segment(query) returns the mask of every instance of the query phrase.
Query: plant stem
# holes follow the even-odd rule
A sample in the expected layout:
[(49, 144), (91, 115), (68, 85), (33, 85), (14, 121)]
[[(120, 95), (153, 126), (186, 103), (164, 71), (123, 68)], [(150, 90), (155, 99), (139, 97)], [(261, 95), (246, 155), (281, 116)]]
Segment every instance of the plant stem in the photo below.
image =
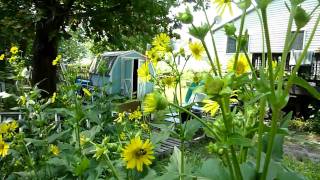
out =
[(267, 53), (268, 67), (269, 74), (270, 86), (272, 97), (276, 98), (275, 97), (275, 87), (273, 74), (272, 61), (272, 53), (270, 40), (269, 29), (268, 30), (267, 14), (266, 9), (261, 9), (261, 11), (263, 23), (265, 35), (267, 49)]
[(225, 154), (225, 155), (228, 166), (232, 179), (236, 179), (235, 175), (234, 174), (233, 166), (232, 165), (227, 151)]
[(211, 56), (207, 46), (204, 40), (201, 40), (202, 44), (205, 49), (207, 55), (213, 71), (216, 77), (217, 75), (218, 77), (218, 74), (215, 67)]
[[(216, 63), (218, 71), (219, 76), (222, 78), (222, 74), (221, 67), (218, 54), (214, 38), (212, 28), (210, 28), (210, 33), (213, 46), (214, 50)], [(201, 3), (202, 9), (205, 15), (206, 20), (208, 24), (210, 24), (208, 16), (203, 3)]]
[(291, 74), (286, 87), (285, 92), (288, 93), (293, 83), (293, 80), (297, 73), (301, 65), (302, 61), (303, 61), (309, 47), (312, 41), (315, 34), (317, 28), (319, 24), (320, 18), (320, 13), (317, 18), (316, 22), (311, 33), (308, 41), (304, 48), (304, 49), (298, 60), (296, 65), (293, 70)]
[(262, 138), (263, 132), (264, 118), (266, 110), (265, 111), (266, 103), (266, 99), (267, 98), (263, 97), (260, 102), (259, 115), (259, 122), (258, 139), (258, 148), (257, 152), (256, 167), (256, 171), (259, 172), (260, 170), (260, 165), (262, 149)]
[(117, 172), (110, 159), (108, 155), (109, 154), (105, 154), (106, 160), (107, 158), (107, 163), (113, 174), (117, 180), (120, 180), (119, 176)]
[(237, 41), (237, 44), (235, 57), (235, 61), (233, 66), (233, 70), (236, 71), (237, 67), (238, 61), (240, 50), (240, 39), (242, 35), (243, 31), (244, 25), (246, 14), (246, 10), (243, 10), (241, 18), (241, 21), (239, 33)]
[(281, 109), (272, 109), (272, 116), (271, 129), (269, 133), (268, 139), (268, 143), (266, 156), (264, 164), (263, 172), (262, 173), (261, 180), (265, 180), (267, 176), (268, 172), (269, 165), (271, 158), (273, 148), (274, 140), (276, 135), (277, 129), (277, 122), (280, 116)]

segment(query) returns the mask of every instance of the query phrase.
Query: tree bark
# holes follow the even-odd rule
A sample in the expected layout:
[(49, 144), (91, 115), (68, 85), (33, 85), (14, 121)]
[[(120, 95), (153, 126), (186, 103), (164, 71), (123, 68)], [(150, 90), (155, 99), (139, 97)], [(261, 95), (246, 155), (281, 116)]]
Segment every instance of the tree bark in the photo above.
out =
[(57, 1), (53, 0), (47, 1), (40, 0), (36, 2), (36, 6), (41, 12), (45, 12), (43, 17), (36, 24), (36, 32), (35, 39), (33, 45), (32, 78), (32, 84), (37, 86), (39, 89), (43, 90), (41, 93), (42, 97), (48, 97), (52, 95), (56, 90), (57, 76), (57, 66), (52, 66), (52, 61), (57, 57), (58, 53), (58, 43), (60, 39), (61, 30), (67, 17), (69, 11), (73, 2), (74, 1), (70, 1), (72, 4), (68, 4), (67, 8), (62, 7)]

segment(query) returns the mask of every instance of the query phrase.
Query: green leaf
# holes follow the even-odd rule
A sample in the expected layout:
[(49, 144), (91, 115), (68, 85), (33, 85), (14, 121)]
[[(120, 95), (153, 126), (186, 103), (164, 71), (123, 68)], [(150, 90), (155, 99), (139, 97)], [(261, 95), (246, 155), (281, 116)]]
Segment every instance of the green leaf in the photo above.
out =
[(302, 28), (310, 21), (311, 17), (302, 7), (298, 6), (294, 9), (294, 17), (295, 23), (297, 27), (297, 29), (301, 29)]
[(36, 146), (42, 146), (48, 143), (44, 140), (40, 140), (29, 138), (25, 138), (23, 139), (27, 142), (27, 146), (29, 144), (34, 144)]
[(244, 164), (241, 164), (240, 166), (241, 172), (243, 176), (243, 179), (248, 180), (253, 180), (258, 179), (257, 176), (255, 167), (252, 163), (248, 162)]
[(293, 79), (293, 84), (295, 84), (302, 87), (306, 90), (313, 96), (317, 99), (320, 100), (320, 93), (305, 80), (297, 76), (294, 76)]
[(229, 172), (223, 164), (219, 159), (214, 159), (210, 158), (204, 162), (199, 172), (200, 173), (196, 173), (197, 177), (197, 179), (202, 180), (231, 180), (231, 178)]
[(251, 139), (247, 138), (244, 137), (239, 134), (232, 134), (227, 141), (227, 144), (230, 145), (237, 145), (245, 147), (250, 147), (252, 146), (252, 142)]
[(198, 121), (194, 119), (193, 119), (189, 121), (184, 122), (186, 123), (186, 125), (184, 135), (186, 139), (187, 140), (191, 140), (195, 134), (201, 126), (201, 123)]
[(85, 157), (84, 157), (79, 164), (75, 167), (75, 171), (74, 172), (77, 176), (81, 176), (89, 167), (90, 161)]
[(48, 137), (47, 138), (48, 143), (51, 144), (52, 143), (66, 134), (70, 132), (71, 129), (67, 129), (69, 130), (62, 131), (64, 132), (56, 133)]

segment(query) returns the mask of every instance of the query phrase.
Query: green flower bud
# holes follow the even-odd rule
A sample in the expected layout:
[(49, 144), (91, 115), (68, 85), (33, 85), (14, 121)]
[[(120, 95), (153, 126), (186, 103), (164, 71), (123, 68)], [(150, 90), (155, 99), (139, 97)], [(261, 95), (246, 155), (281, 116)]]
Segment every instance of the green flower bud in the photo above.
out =
[(193, 21), (193, 15), (191, 13), (189, 8), (187, 8), (185, 12), (181, 13), (180, 12), (177, 18), (179, 20), (183, 23), (186, 24), (191, 24)]
[(228, 23), (224, 25), (225, 32), (227, 36), (234, 36), (236, 31), (236, 28), (233, 23)]
[(208, 75), (205, 82), (204, 89), (205, 93), (209, 95), (218, 95), (221, 90), (223, 89), (224, 85), (224, 81), (218, 77), (213, 77), (209, 75)]
[(310, 18), (311, 18), (309, 14), (307, 14), (305, 10), (301, 7), (299, 6), (295, 8), (294, 13), (294, 17), (295, 23), (297, 27), (297, 29), (301, 29), (302, 28), (309, 22)]
[(210, 25), (208, 24), (204, 24), (198, 27), (194, 27), (194, 26), (190, 28), (189, 29), (189, 33), (194, 37), (200, 40), (204, 40), (204, 39), (209, 31), (210, 29)]
[(219, 148), (218, 153), (219, 155), (223, 155), (224, 153), (224, 149), (223, 148)]
[(269, 4), (271, 1), (272, 0), (256, 0), (256, 2), (258, 6), (258, 8), (265, 9), (266, 9)]
[(150, 113), (154, 112), (158, 110), (164, 110), (168, 105), (168, 101), (158, 92), (155, 92), (147, 94), (143, 101), (143, 109), (145, 113)]
[(240, 48), (243, 49), (247, 49), (248, 45), (249, 38), (248, 31), (246, 31), (244, 35), (240, 36)]
[(292, 6), (296, 6), (300, 4), (306, 0), (290, 0), (290, 1), (292, 5)]

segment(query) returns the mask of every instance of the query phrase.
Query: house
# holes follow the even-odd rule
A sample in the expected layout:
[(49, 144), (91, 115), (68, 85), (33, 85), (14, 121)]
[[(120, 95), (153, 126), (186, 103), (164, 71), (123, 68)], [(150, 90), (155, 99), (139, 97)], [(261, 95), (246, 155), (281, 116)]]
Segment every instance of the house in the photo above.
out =
[[(143, 98), (145, 94), (150, 93), (153, 89), (153, 84), (149, 82), (146, 83), (139, 80), (137, 70), (142, 64), (146, 62), (146, 57), (142, 54), (135, 51), (116, 51), (112, 52), (105, 52), (95, 59), (92, 63), (89, 70), (90, 81), (91, 81), (93, 86), (102, 87), (107, 85), (107, 94), (119, 94), (130, 98), (131, 99), (135, 97), (139, 99)], [(152, 62), (149, 65), (151, 73), (153, 73)]]
[[(267, 9), (269, 30), (271, 39), (271, 47), (274, 59), (278, 60), (283, 50), (289, 17), (289, 12), (285, 5), (284, 0), (273, 0), (269, 5)], [(262, 37), (262, 32), (259, 18), (255, 9), (248, 10), (244, 25), (244, 29), (248, 29), (249, 37), (248, 50), (252, 57), (252, 62), (254, 67), (257, 68), (262, 65), (262, 54), (263, 50)], [(225, 69), (228, 61), (235, 53), (236, 49), (236, 40), (230, 37), (227, 37), (224, 31), (224, 24), (221, 24), (214, 29), (214, 34), (216, 45), (218, 48), (218, 53), (223, 69)], [(312, 73), (310, 78), (317, 81), (320, 80), (320, 56), (317, 52), (320, 48), (320, 25), (316, 31), (316, 32), (308, 53), (309, 61), (305, 63), (307, 65), (301, 67), (301, 72), (306, 70)], [(291, 51), (287, 61), (287, 70), (290, 70), (295, 63), (293, 59), (300, 53), (309, 38), (317, 17), (320, 13), (320, 9), (318, 8), (310, 21), (299, 33)], [(307, 0), (300, 5), (309, 13), (312, 11), (319, 2), (318, 0)], [(234, 23), (235, 27), (239, 30), (241, 18), (241, 15), (234, 18), (226, 23)], [(296, 27), (293, 22), (292, 32), (296, 31)]]

